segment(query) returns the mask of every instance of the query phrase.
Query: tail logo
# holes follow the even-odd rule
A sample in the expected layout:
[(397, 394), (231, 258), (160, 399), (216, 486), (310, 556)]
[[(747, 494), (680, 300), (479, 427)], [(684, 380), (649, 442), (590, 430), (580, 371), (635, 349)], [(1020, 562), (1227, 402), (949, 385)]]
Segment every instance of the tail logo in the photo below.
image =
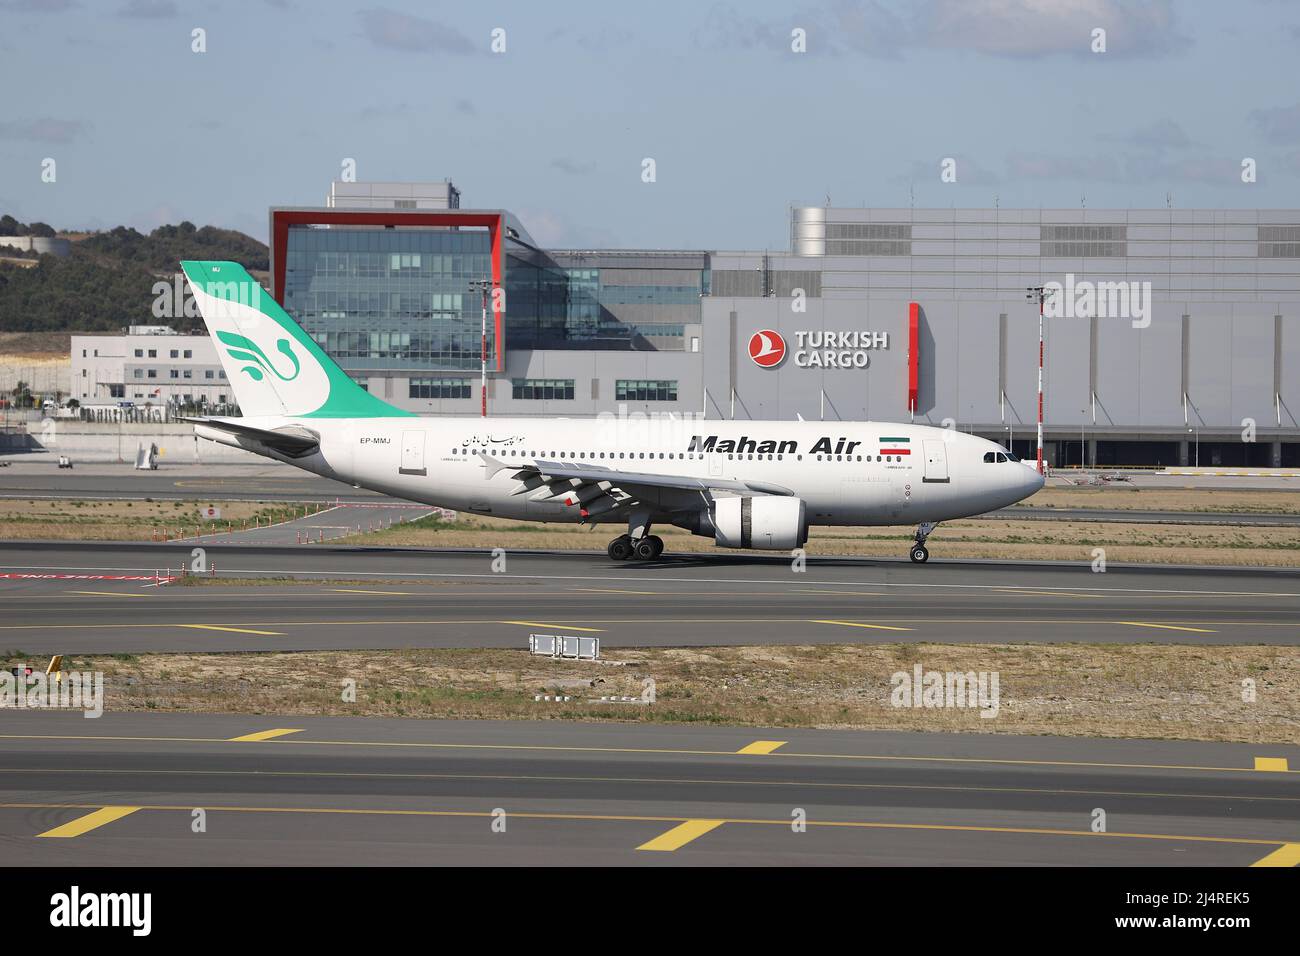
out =
[(263, 381), (264, 371), (268, 371), (284, 382), (290, 382), (297, 378), (301, 367), (288, 339), (283, 337), (277, 341), (277, 350), (287, 357), (292, 364), (292, 374), (286, 375), (280, 372), (268, 356), (255, 342), (243, 335), (217, 330), (216, 335), (227, 348), (228, 355), (237, 360), (253, 363), (242, 368), (254, 381)]

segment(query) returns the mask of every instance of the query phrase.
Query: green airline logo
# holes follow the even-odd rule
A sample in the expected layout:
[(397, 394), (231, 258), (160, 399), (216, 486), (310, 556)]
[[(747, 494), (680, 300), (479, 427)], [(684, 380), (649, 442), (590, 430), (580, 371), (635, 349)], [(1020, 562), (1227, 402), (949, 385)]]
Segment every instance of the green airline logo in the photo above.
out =
[(300, 364), (287, 338), (282, 338), (277, 341), (277, 349), (290, 360), (293, 366), (292, 374), (288, 375), (282, 374), (262, 349), (250, 339), (242, 335), (219, 330), (216, 334), (220, 341), (226, 345), (228, 354), (234, 359), (254, 363), (243, 367), (242, 371), (246, 373), (255, 381), (263, 381), (265, 369), (284, 382), (290, 382), (297, 378), (300, 371)]

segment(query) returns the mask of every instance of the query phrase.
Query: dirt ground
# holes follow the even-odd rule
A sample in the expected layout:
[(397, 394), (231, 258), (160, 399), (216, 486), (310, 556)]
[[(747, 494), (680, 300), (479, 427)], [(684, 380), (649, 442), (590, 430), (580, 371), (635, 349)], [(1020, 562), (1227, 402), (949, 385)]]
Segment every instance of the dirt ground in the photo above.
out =
[[(107, 709), (306, 715), (394, 716), (428, 718), (552, 718), (649, 722), (1184, 739), (1277, 743), (1300, 743), (1300, 648), (1266, 646), (921, 644), (622, 649), (606, 654), (602, 663), (552, 660), (513, 650), (440, 650), (80, 657), (64, 662), (69, 669), (104, 671)], [(998, 673), (998, 715), (983, 719), (978, 709), (894, 707), (890, 702), (893, 674), (913, 674), (917, 664), (925, 671)], [(601, 703), (599, 696), (643, 697), (647, 678), (654, 681), (654, 703)], [(558, 694), (573, 697), (569, 702), (536, 701), (535, 695)], [(1254, 681), (1255, 700), (1247, 700), (1243, 681)], [(347, 681), (355, 681), (355, 701), (345, 700)]]
[[(103, 540), (139, 541), (152, 539), (155, 531), (175, 538), (179, 532), (188, 538), (200, 527), (205, 534), (219, 530), (279, 522), (302, 515), (303, 506), (240, 501), (233, 502), (22, 500), (0, 500), (0, 539)], [(214, 522), (205, 521), (200, 512), (209, 505), (220, 507), (221, 519)]]

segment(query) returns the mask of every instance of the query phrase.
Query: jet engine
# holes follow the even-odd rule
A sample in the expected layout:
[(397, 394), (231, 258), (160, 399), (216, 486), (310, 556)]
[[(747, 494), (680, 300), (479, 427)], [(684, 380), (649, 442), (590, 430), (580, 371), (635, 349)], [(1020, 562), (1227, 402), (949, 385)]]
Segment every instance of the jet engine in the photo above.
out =
[(799, 498), (773, 495), (752, 497), (724, 497), (715, 499), (712, 518), (715, 529), (715, 541), (720, 547), (768, 550), (790, 550), (801, 546), (808, 540), (805, 502)]

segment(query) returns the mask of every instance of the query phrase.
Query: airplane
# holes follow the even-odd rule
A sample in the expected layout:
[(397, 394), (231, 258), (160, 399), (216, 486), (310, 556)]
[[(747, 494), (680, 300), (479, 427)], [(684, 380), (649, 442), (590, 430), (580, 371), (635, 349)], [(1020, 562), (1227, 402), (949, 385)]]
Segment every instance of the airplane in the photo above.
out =
[(190, 418), (197, 436), (389, 496), (469, 513), (540, 522), (627, 525), (606, 547), (611, 560), (656, 561), (665, 549), (654, 525), (679, 527), (725, 548), (792, 551), (805, 545), (810, 526), (916, 526), (911, 561), (927, 562), (926, 540), (940, 521), (969, 517), (1009, 506), (1037, 492), (1045, 482), (1036, 469), (993, 441), (947, 428), (880, 422), (731, 421), (685, 417), (568, 419), (529, 417), (432, 417), (393, 407), (352, 380), (238, 263), (188, 260), (181, 264), (243, 416)]

